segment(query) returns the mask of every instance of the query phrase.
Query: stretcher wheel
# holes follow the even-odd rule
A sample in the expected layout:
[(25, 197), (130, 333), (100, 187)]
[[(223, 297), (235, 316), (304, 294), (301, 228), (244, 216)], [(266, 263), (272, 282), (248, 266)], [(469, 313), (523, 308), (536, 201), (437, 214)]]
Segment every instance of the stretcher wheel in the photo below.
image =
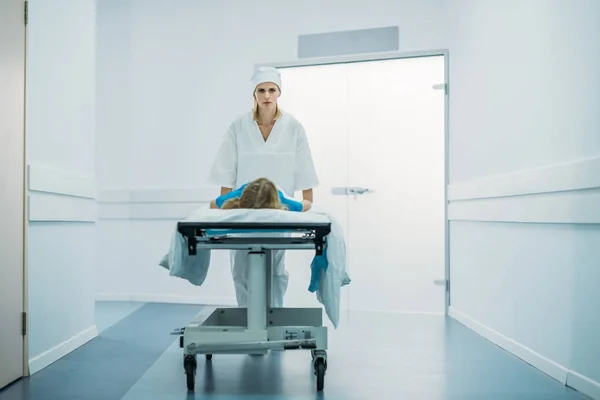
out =
[(213, 355), (211, 354), (206, 354), (205, 358), (209, 361), (212, 360)]
[(323, 391), (326, 366), (325, 360), (322, 358), (317, 358), (314, 363), (315, 373), (317, 377), (317, 391)]
[(184, 361), (184, 367), (186, 376), (187, 386), (188, 391), (194, 391), (195, 387), (195, 378), (197, 366), (196, 360), (195, 356), (191, 355), (186, 355)]

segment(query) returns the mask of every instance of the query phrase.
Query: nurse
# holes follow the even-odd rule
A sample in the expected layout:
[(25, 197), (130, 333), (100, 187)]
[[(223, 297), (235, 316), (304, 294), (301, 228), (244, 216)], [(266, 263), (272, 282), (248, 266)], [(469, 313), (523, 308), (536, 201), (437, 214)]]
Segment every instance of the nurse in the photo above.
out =
[[(286, 195), (293, 197), (296, 191), (302, 192), (302, 199), (313, 203), (313, 190), (319, 184), (308, 140), (303, 126), (295, 117), (280, 109), (278, 101), (282, 89), (280, 72), (272, 67), (258, 67), (251, 80), (252, 84), (253, 109), (234, 120), (230, 125), (221, 144), (209, 174), (209, 182), (220, 187), (220, 195), (222, 196), (260, 177), (266, 177), (283, 190)], [(247, 307), (247, 251), (233, 250), (231, 254), (231, 266), (238, 306)], [(284, 264), (284, 250), (273, 251), (273, 287), (272, 307), (283, 307), (283, 299), (288, 286), (289, 276)]]

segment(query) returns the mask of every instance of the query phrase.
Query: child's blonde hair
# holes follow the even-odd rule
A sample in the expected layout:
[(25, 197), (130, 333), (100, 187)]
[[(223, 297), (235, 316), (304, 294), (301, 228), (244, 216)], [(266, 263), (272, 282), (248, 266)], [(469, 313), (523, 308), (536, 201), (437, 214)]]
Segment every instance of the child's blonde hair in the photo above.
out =
[(223, 204), (222, 209), (277, 209), (286, 210), (287, 208), (281, 204), (277, 188), (273, 182), (266, 178), (258, 178), (248, 184), (244, 189), (240, 198), (229, 199)]

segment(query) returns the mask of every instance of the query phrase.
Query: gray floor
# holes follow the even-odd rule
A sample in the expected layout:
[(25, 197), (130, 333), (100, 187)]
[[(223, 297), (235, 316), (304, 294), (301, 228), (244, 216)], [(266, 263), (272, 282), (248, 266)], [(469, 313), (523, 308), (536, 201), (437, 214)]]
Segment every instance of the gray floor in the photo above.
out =
[(172, 329), (185, 325), (201, 310), (201, 306), (128, 303), (99, 303), (97, 309), (97, 324), (100, 331), (99, 337), (29, 378), (21, 380), (0, 392), (0, 400), (84, 399), (88, 400), (187, 399), (197, 398), (226, 400), (241, 399), (409, 399), (413, 400), (472, 399), (538, 399), (542, 400), (587, 399), (487, 341), (451, 319), (429, 316), (358, 313), (346, 314), (338, 332), (331, 328), (329, 338), (328, 365), (324, 393), (316, 394), (309, 353), (300, 351), (273, 352), (263, 357), (236, 355), (215, 355), (210, 363), (199, 357), (196, 393), (187, 393), (182, 364), (182, 353), (176, 336), (169, 335)]

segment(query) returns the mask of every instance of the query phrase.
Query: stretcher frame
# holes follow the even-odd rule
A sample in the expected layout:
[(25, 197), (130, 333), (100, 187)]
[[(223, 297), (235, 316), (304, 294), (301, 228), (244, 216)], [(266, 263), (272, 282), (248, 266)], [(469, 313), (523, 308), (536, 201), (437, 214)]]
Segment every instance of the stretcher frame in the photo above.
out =
[[(325, 372), (327, 368), (327, 327), (323, 325), (323, 308), (272, 308), (272, 252), (276, 250), (314, 250), (316, 255), (323, 255), (326, 236), (331, 232), (331, 222), (284, 222), (278, 223), (258, 222), (178, 222), (177, 230), (186, 239), (188, 255), (196, 255), (198, 250), (248, 250), (248, 307), (219, 307), (207, 317), (201, 312), (185, 327), (178, 332), (184, 357), (184, 368), (189, 392), (194, 390), (198, 354), (204, 354), (207, 361), (212, 360), (213, 354), (247, 354), (258, 355), (265, 354), (270, 350), (288, 350), (293, 349), (310, 350), (317, 382), (317, 391), (323, 391)], [(267, 233), (275, 234), (268, 237)]]

